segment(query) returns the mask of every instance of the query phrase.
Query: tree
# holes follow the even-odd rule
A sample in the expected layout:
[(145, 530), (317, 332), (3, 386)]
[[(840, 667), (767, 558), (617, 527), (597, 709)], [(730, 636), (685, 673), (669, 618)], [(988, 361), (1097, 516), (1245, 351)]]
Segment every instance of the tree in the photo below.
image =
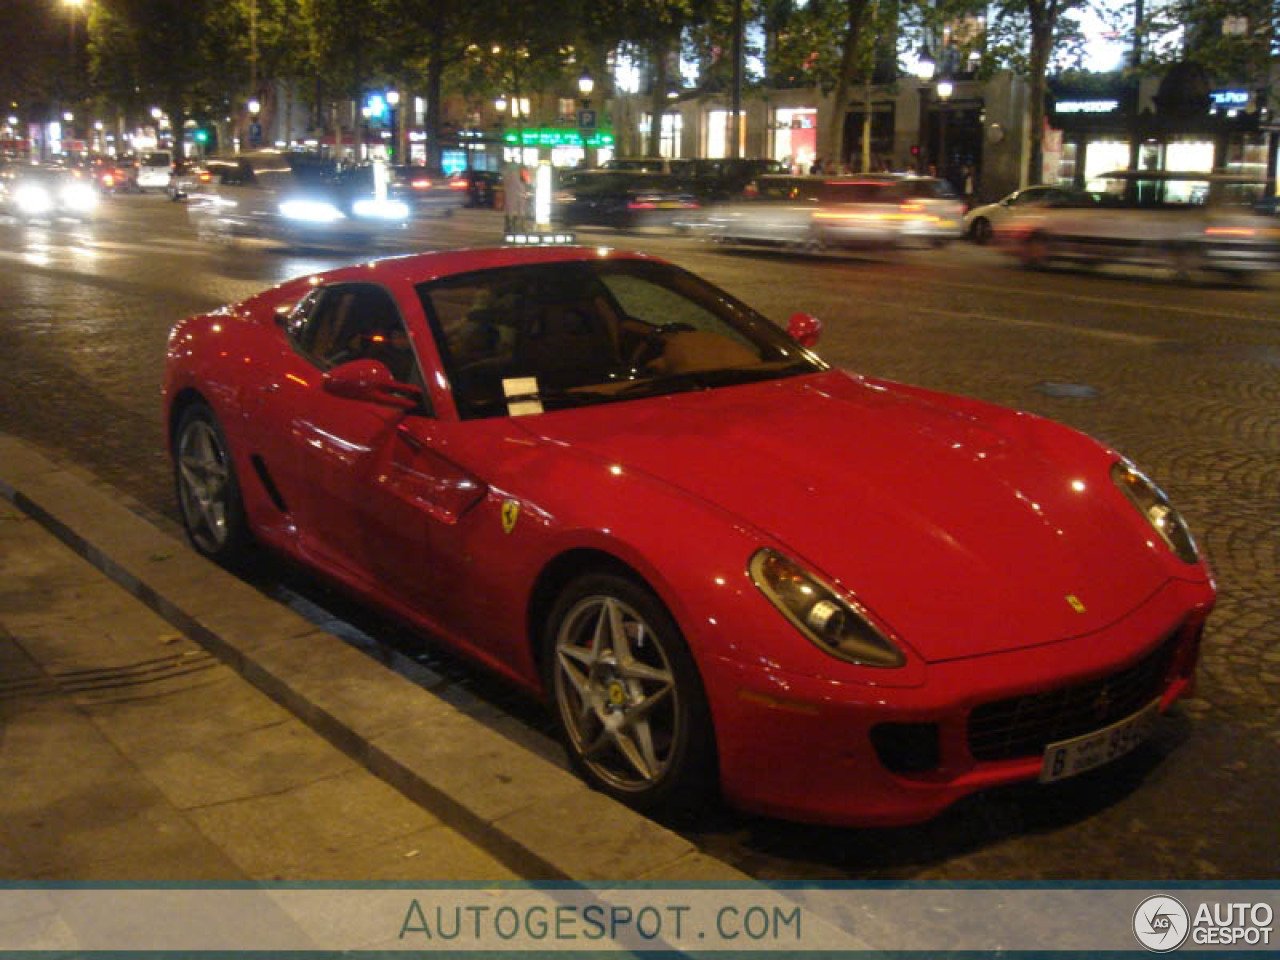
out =
[(819, 156), (832, 159), (843, 158), (844, 119), (857, 91), (864, 90), (872, 80), (887, 48), (895, 65), (894, 46), (896, 42), (899, 5), (895, 0), (813, 0), (803, 6), (788, 0), (770, 5), (769, 15), (776, 37), (770, 66), (772, 72), (795, 81), (801, 79), (818, 86), (832, 98), (832, 106), (826, 122), (819, 131), (817, 152)]
[(1110, 5), (1104, 0), (997, 0), (990, 4), (976, 4), (969, 0), (943, 0), (934, 10), (934, 23), (970, 20), (985, 14), (986, 31), (973, 31), (959, 40), (958, 47), (962, 54), (977, 52), (981, 55), (982, 74), (987, 77), (996, 69), (1009, 69), (1026, 78), (1028, 84), (1030, 148), (1026, 181), (1038, 185), (1043, 179), (1043, 137), (1048, 73), (1051, 66), (1061, 68), (1080, 64), (1083, 53), (1083, 38), (1079, 29), (1078, 16), (1087, 10), (1113, 22), (1125, 14), (1121, 5)]

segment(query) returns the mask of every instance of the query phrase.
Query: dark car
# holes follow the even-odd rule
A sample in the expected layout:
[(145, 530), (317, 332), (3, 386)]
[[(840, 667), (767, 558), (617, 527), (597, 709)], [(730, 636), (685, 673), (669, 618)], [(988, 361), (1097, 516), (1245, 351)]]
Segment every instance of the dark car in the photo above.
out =
[(501, 182), (501, 175), (494, 171), (469, 169), (456, 172), (449, 178), (448, 185), (450, 189), (461, 192), (465, 198), (464, 205), (471, 208), (491, 208), (495, 206), (498, 186)]
[(603, 170), (576, 171), (565, 176), (556, 194), (554, 219), (565, 226), (587, 225), (620, 228), (634, 228), (650, 226), (669, 226), (679, 217), (700, 206), (697, 198), (686, 182), (673, 175), (638, 172)]
[(63, 217), (84, 221), (92, 217), (98, 202), (98, 196), (92, 177), (81, 170), (57, 166), (18, 163), (7, 166), (0, 177), (0, 211), (22, 221), (45, 220), (52, 221)]
[(385, 239), (406, 226), (411, 207), (389, 191), (381, 195), (375, 191), (375, 175), (368, 166), (339, 171), (331, 162), (308, 155), (266, 150), (222, 158), (212, 158), (206, 163), (211, 182), (196, 184), (190, 194), (189, 215), (202, 236), (221, 238), (248, 236), (296, 244), (328, 245), (349, 243), (366, 244)]
[(788, 174), (790, 170), (780, 162), (763, 158), (702, 158), (689, 161), (675, 172), (689, 184), (692, 191), (703, 204), (722, 202), (742, 195), (745, 189), (758, 177), (765, 175)]
[[(390, 179), (388, 187), (388, 196), (407, 205), (412, 215), (420, 217), (448, 217), (465, 204), (466, 199), (462, 190), (455, 188), (451, 178), (443, 174), (431, 172), (427, 167), (418, 165), (402, 165), (390, 168)], [(365, 171), (359, 176), (372, 188), (372, 167), (360, 167), (356, 171)]]

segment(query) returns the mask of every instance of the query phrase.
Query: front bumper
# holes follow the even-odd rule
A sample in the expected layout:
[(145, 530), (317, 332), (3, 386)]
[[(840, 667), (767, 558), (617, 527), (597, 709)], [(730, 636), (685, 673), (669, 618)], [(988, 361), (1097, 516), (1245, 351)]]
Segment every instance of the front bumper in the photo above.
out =
[[(1202, 628), (1214, 602), (1213, 586), (1172, 580), (1146, 603), (1119, 622), (1095, 634), (1026, 649), (927, 665), (923, 685), (906, 688), (874, 687), (795, 675), (724, 659), (710, 666), (707, 686), (716, 720), (723, 789), (729, 803), (747, 810), (792, 819), (831, 824), (888, 825), (926, 821), (966, 795), (990, 787), (1039, 778), (1044, 747), (1017, 743), (1002, 752), (971, 738), (970, 721), (975, 709), (1018, 698), (1062, 690), (1093, 690), (1100, 679), (1146, 670), (1151, 689), (1143, 703), (1158, 695), (1161, 713), (1192, 689)], [(886, 731), (936, 730), (935, 752), (922, 760), (909, 735), (898, 744), (905, 753), (892, 760), (897, 772), (886, 766)], [(1114, 722), (1101, 709), (1095, 730)], [(1161, 644), (1169, 646), (1166, 660), (1156, 657)], [(975, 759), (975, 750), (997, 759)]]

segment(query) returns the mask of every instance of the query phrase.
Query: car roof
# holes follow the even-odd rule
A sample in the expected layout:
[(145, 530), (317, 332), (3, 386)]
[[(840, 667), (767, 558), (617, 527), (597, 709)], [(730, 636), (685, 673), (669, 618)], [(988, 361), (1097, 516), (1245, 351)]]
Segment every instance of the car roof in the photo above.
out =
[(1093, 180), (1184, 180), (1202, 182), (1206, 181), (1218, 183), (1266, 183), (1271, 182), (1264, 176), (1258, 176), (1201, 171), (1114, 170), (1089, 178)]
[(640, 260), (661, 263), (666, 261), (642, 253), (616, 250), (605, 247), (572, 245), (527, 247), (508, 246), (437, 251), (382, 259), (359, 265), (344, 267), (314, 275), (309, 278), (312, 284), (358, 281), (369, 282), (421, 284), (452, 275), (505, 267), (548, 263), (596, 261), (606, 259)]

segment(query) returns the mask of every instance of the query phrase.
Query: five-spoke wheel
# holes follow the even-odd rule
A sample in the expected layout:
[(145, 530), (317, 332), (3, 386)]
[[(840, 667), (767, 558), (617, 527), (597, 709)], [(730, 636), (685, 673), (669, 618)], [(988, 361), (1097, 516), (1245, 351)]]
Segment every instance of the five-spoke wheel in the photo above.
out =
[(174, 447), (175, 478), (183, 522), (190, 540), (201, 553), (226, 563), (236, 558), (249, 538), (234, 467), (222, 432), (211, 410), (199, 402), (187, 408), (183, 413), (176, 432)]
[(657, 813), (681, 813), (700, 805), (714, 776), (714, 750), (708, 711), (697, 669), (671, 616), (653, 594), (629, 578), (603, 574), (580, 577), (565, 590), (552, 614), (546, 636), (548, 678), (565, 744), (576, 767), (593, 785), (640, 808)]

